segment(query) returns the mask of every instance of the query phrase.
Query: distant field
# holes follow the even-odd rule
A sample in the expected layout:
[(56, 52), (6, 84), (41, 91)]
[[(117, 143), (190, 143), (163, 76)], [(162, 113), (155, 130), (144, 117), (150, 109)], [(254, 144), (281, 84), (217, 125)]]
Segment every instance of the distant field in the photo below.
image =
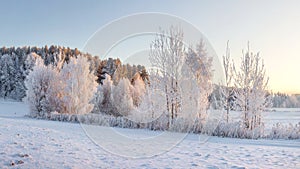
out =
[[(288, 124), (290, 123), (294, 125), (299, 123), (300, 121), (300, 108), (273, 108), (268, 111), (269, 112), (264, 112), (262, 116), (263, 116), (263, 120), (267, 129), (271, 129), (273, 125), (277, 123)], [(242, 115), (241, 112), (237, 111), (231, 111), (229, 115), (231, 120), (234, 121), (238, 121), (240, 120)], [(221, 119), (221, 115), (222, 116), (220, 112), (213, 110), (215, 111), (211, 112), (215, 114), (209, 114), (209, 118), (212, 118)], [(225, 116), (224, 113), (223, 116)]]

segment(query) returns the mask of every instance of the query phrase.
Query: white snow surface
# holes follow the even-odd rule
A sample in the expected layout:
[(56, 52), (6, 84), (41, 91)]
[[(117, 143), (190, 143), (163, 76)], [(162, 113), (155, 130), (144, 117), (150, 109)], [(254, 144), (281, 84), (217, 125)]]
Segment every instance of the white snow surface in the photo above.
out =
[[(28, 113), (28, 106), (24, 103), (16, 102), (0, 101), (0, 168), (82, 168), (86, 169), (93, 168), (286, 168), (300, 168), (300, 140), (253, 140), (211, 137), (205, 142), (199, 140), (199, 135), (193, 134), (189, 134), (185, 139), (168, 151), (148, 158), (133, 158), (120, 156), (115, 153), (111, 153), (105, 150), (88, 137), (80, 124), (52, 121), (33, 119), (23, 116)], [(118, 131), (137, 138), (146, 139), (160, 134), (161, 132), (156, 131), (132, 129), (126, 129), (114, 128)], [(100, 131), (109, 131), (111, 128), (99, 126)], [(154, 147), (144, 147), (145, 150), (150, 150)], [(110, 143), (104, 143), (114, 146), (114, 142)]]

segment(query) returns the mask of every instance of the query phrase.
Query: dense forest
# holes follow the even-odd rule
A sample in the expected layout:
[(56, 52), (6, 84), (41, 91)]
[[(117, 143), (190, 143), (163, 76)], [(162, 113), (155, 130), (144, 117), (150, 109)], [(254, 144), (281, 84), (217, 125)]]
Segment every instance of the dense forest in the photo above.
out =
[(4, 47), (0, 48), (0, 98), (8, 99), (12, 99), (20, 101), (25, 97), (26, 93), (26, 88), (24, 82), (27, 76), (32, 69), (34, 65), (34, 58), (36, 58), (36, 55), (40, 56), (43, 60), (45, 65), (53, 65), (55, 66), (59, 63), (68, 63), (72, 57), (77, 57), (80, 55), (87, 58), (90, 64), (90, 71), (94, 72), (97, 77), (97, 82), (101, 85), (106, 73), (111, 76), (114, 84), (117, 84), (122, 77), (126, 77), (131, 80), (137, 72), (146, 80), (147, 78), (147, 74), (144, 66), (140, 65), (131, 65), (127, 64), (123, 65), (119, 59), (114, 59), (110, 58), (101, 60), (99, 56), (93, 56), (87, 53), (80, 52), (77, 48), (73, 49), (66, 47), (57, 46), (32, 47), (19, 47), (18, 48), (12, 47), (8, 48)]

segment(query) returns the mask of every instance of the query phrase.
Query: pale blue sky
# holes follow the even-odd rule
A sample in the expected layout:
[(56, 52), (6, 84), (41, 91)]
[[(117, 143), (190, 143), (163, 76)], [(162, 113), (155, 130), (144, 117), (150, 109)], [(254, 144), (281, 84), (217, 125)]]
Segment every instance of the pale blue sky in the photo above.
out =
[(296, 92), (300, 93), (300, 23), (300, 1), (280, 0), (282, 1), (270, 0), (263, 1), (257, 0), (248, 1), (242, 0), (231, 0), (225, 1), (209, 0), (203, 1), (199, 0), (191, 1), (142, 1), (138, 0), (134, 1), (111, 0), (107, 1), (93, 0), (82, 1), (70, 0), (29, 0), (25, 1), (17, 0), (2, 0), (0, 8), (0, 46), (19, 46), (30, 45), (43, 46), (52, 44), (82, 49), (85, 43), (92, 34), (105, 24), (126, 15), (143, 12), (160, 12), (167, 13), (181, 17), (194, 25), (204, 34), (220, 57), (225, 53), (226, 41), (230, 40), (232, 55), (237, 60), (240, 58), (242, 49), (246, 48), (248, 39), (251, 43), (253, 51), (259, 51), (264, 60), (270, 79), (270, 88), (275, 91)]

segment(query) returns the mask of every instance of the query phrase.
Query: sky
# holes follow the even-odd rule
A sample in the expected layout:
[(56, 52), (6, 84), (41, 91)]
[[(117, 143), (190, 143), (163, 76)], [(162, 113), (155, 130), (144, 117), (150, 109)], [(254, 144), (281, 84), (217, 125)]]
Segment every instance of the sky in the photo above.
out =
[(243, 49), (246, 49), (248, 40), (250, 43), (251, 51), (255, 52), (259, 52), (264, 61), (269, 79), (269, 88), (275, 92), (300, 93), (300, 22), (300, 1), (285, 0), (263, 0), (265, 1), (255, 0), (250, 1), (242, 0), (229, 0), (225, 1), (209, 0), (196, 0), (192, 1), (167, 0), (163, 1), (155, 0), (150, 1), (130, 0), (126, 1), (122, 0), (89, 0), (85, 1), (73, 0), (29, 0), (25, 1), (13, 0), (1, 0), (0, 13), (0, 46), (35, 46), (54, 45), (67, 46), (73, 48), (83, 49), (86, 42), (95, 32), (108, 23), (119, 18), (136, 13), (151, 12), (170, 14), (181, 18), (197, 27), (208, 40), (220, 59), (225, 52), (226, 44), (229, 39), (232, 58), (239, 62)]

